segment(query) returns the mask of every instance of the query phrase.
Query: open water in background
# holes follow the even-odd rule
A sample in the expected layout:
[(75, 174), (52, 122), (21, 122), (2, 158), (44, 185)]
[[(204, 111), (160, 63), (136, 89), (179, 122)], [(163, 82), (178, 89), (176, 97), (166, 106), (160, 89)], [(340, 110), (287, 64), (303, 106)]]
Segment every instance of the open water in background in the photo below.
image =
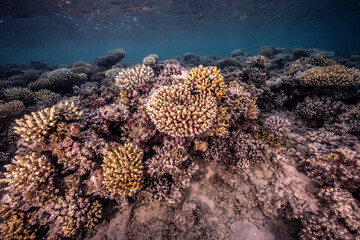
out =
[(116, 48), (124, 48), (128, 54), (123, 61), (141, 61), (143, 57), (155, 52), (161, 60), (181, 56), (186, 52), (197, 52), (201, 55), (208, 54), (227, 56), (233, 50), (239, 48), (246, 52), (256, 54), (261, 46), (319, 48), (335, 52), (340, 55), (360, 54), (360, 0), (280, 0), (276, 1), (260, 0), (149, 0), (135, 0), (129, 1), (117, 0), (0, 0), (0, 64), (13, 63), (26, 63), (36, 60), (56, 64), (65, 63), (70, 64), (77, 60), (82, 60), (92, 63), (94, 58)]

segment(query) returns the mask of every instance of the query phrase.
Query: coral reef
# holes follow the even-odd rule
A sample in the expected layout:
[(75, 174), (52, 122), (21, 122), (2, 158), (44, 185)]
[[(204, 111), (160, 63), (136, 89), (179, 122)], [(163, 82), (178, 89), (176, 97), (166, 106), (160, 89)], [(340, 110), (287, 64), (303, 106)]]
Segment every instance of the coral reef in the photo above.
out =
[(158, 61), (158, 56), (156, 54), (152, 54), (148, 56), (143, 59), (143, 65), (148, 66), (154, 66)]
[(216, 99), (208, 92), (201, 93), (197, 95), (192, 95), (187, 85), (173, 85), (171, 86), (166, 86), (162, 87), (152, 95), (147, 104), (147, 112), (159, 131), (163, 132), (175, 137), (181, 137), (197, 135), (206, 131), (213, 125), (217, 112)]
[(279, 117), (279, 116), (274, 115), (267, 117), (264, 123), (264, 128), (271, 133), (277, 135), (283, 135), (289, 132), (290, 132), (291, 123), (290, 123), (288, 119)]
[(319, 87), (326, 87), (341, 86), (352, 85), (360, 82), (360, 71), (356, 69), (352, 68), (348, 68), (340, 65), (332, 65), (334, 66), (320, 67), (315, 67), (307, 70), (298, 76), (302, 84), (307, 85)]
[(120, 194), (125, 195), (132, 196), (139, 190), (140, 186), (140, 182), (142, 175), (142, 168), (141, 161), (143, 157), (143, 153), (142, 150), (135, 146), (131, 144), (125, 144), (123, 147), (113, 146), (112, 147), (108, 154), (104, 156), (104, 164), (102, 164), (103, 169), (104, 173), (104, 178), (103, 183), (109, 191)]

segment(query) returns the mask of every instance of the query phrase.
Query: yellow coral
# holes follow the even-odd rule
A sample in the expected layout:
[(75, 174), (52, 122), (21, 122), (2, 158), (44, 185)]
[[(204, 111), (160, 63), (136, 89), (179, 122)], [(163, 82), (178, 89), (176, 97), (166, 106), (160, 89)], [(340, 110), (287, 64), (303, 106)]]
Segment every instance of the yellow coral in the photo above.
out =
[(104, 177), (103, 183), (109, 191), (120, 194), (131, 196), (139, 189), (140, 182), (142, 174), (142, 168), (141, 161), (143, 157), (143, 151), (130, 143), (124, 145), (124, 147), (113, 146), (107, 155), (104, 156), (104, 164), (102, 164), (103, 171)]
[(218, 108), (217, 115), (215, 119), (213, 127), (210, 129), (209, 134), (211, 136), (221, 136), (227, 133), (228, 133), (228, 126), (229, 128), (228, 120), (230, 119), (230, 115), (228, 114), (227, 113), (227, 108), (225, 107), (219, 106)]
[(263, 129), (256, 133), (255, 138), (255, 139), (259, 140), (260, 139), (264, 141), (270, 145), (272, 147), (279, 147), (281, 142), (282, 142), (283, 138), (282, 136), (269, 133), (268, 131)]
[(11, 101), (6, 103), (0, 104), (0, 118), (4, 118), (18, 115), (19, 114), (25, 109), (23, 102), (16, 100), (15, 101)]
[(188, 73), (187, 78), (184, 83), (190, 86), (191, 91), (196, 89), (201, 93), (206, 92), (210, 92), (219, 100), (223, 98), (226, 94), (226, 85), (224, 82), (223, 76), (220, 73), (220, 68), (218, 71), (217, 67), (204, 67), (201, 65), (192, 69)]
[(193, 136), (204, 132), (210, 128), (213, 124), (216, 116), (217, 110), (216, 100), (210, 93), (206, 92), (200, 94), (192, 95), (187, 86), (183, 84), (182, 85), (164, 86), (151, 96), (147, 104), (147, 112), (159, 131), (166, 133), (172, 136), (179, 137)]
[(332, 86), (342, 86), (355, 84), (360, 82), (360, 71), (354, 68), (349, 68), (339, 65), (332, 65), (334, 66), (320, 67), (315, 67), (308, 70), (299, 75), (300, 80), (303, 84), (313, 86), (325, 86), (323, 87)]
[(28, 216), (23, 212), (11, 209), (8, 205), (4, 204), (0, 206), (0, 218), (2, 221), (0, 225), (0, 238), (4, 240), (31, 240), (36, 239), (36, 235), (34, 231), (28, 226)]
[(82, 111), (79, 111), (79, 110), (73, 101), (66, 100), (59, 103), (55, 106), (56, 110), (59, 114), (63, 120), (69, 121), (73, 121), (77, 120), (81, 117), (82, 113)]

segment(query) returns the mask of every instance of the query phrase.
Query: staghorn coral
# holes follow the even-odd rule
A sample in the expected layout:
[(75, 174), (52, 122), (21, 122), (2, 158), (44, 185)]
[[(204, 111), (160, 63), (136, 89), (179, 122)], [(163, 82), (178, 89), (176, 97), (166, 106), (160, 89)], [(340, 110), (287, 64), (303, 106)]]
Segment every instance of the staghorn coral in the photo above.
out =
[(109, 191), (123, 195), (131, 196), (139, 190), (141, 177), (142, 177), (142, 167), (141, 162), (143, 155), (142, 150), (135, 146), (130, 143), (128, 143), (123, 146), (125, 147), (112, 146), (111, 150), (104, 157), (104, 162), (102, 165), (104, 177), (103, 183)]
[(280, 136), (282, 136), (289, 132), (290, 132), (291, 123), (290, 122), (287, 118), (282, 118), (276, 115), (272, 115), (267, 118), (266, 119), (264, 123), (264, 127), (269, 133), (274, 134)]
[(40, 78), (40, 79), (33, 81), (28, 84), (28, 88), (32, 90), (33, 91), (37, 91), (43, 89), (50, 89), (51, 87), (51, 83), (49, 79), (45, 78)]
[(0, 207), (0, 217), (1, 221), (0, 226), (0, 238), (4, 240), (33, 240), (37, 239), (36, 231), (29, 223), (30, 214), (25, 213), (17, 210), (11, 209), (8, 205), (2, 204)]
[(13, 159), (11, 164), (5, 166), (8, 172), (5, 172), (5, 181), (9, 184), (8, 188), (13, 190), (20, 191), (24, 194), (34, 191), (36, 192), (42, 184), (51, 183), (51, 179), (54, 169), (48, 157), (44, 155), (39, 155), (34, 152), (24, 156), (16, 155)]
[(118, 73), (119, 74), (115, 77), (116, 85), (119, 87), (123, 90), (131, 90), (144, 85), (148, 83), (152, 80), (154, 79), (154, 71), (150, 67), (143, 65), (137, 65), (137, 66), (130, 68), (129, 68)]
[(0, 106), (0, 119), (3, 118), (11, 117), (19, 115), (23, 110), (24, 112), (25, 107), (23, 103), (23, 102), (16, 100), (15, 101), (11, 101), (6, 103), (1, 103)]
[(58, 119), (58, 113), (56, 107), (48, 108), (37, 112), (34, 112), (30, 115), (25, 115), (24, 119), (16, 119), (16, 125), (14, 128), (14, 132), (21, 136), (21, 138), (28, 142), (38, 142), (44, 139), (48, 134), (50, 129), (55, 126)]
[(356, 84), (360, 82), (360, 71), (356, 69), (352, 68), (348, 68), (340, 65), (332, 65), (334, 66), (320, 67), (315, 67), (308, 70), (297, 76), (302, 84), (311, 86), (322, 87), (326, 87), (343, 86)]
[(172, 86), (164, 86), (152, 95), (147, 103), (147, 112), (159, 131), (163, 132), (175, 137), (181, 137), (198, 135), (206, 131), (213, 125), (217, 112), (216, 99), (207, 92), (201, 94), (193, 95), (191, 93), (186, 85), (174, 85)]
[(226, 85), (224, 82), (223, 76), (220, 73), (220, 68), (218, 71), (217, 67), (204, 67), (201, 65), (192, 69), (188, 73), (187, 78), (184, 83), (188, 85), (190, 90), (201, 93), (209, 92), (215, 96), (217, 100), (221, 100), (226, 94)]
[(34, 100), (34, 93), (30, 90), (26, 88), (9, 88), (11, 89), (7, 89), (4, 91), (4, 95), (8, 101), (18, 100), (23, 102), (26, 105), (31, 104)]

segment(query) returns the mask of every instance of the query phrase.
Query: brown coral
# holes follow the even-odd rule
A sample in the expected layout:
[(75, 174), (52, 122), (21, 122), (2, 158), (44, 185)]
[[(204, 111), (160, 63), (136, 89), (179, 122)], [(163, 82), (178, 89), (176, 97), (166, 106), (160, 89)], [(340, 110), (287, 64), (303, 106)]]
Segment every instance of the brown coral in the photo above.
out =
[(4, 91), (4, 95), (8, 101), (18, 100), (22, 101), (26, 104), (29, 104), (33, 102), (34, 100), (34, 93), (30, 90), (26, 88), (20, 88), (14, 87), (16, 88), (11, 88), (7, 89)]
[(154, 79), (154, 73), (151, 67), (150, 67), (143, 65), (137, 65), (137, 66), (130, 68), (129, 68), (118, 73), (119, 74), (115, 77), (116, 85), (119, 87), (123, 90), (130, 90), (138, 87), (144, 85)]
[(81, 117), (82, 113), (82, 111), (80, 111), (73, 101), (66, 100), (59, 103), (55, 106), (57, 111), (60, 115), (63, 120), (69, 121), (73, 121), (77, 120)]
[(37, 91), (41, 89), (46, 89), (50, 88), (51, 84), (50, 80), (46, 78), (40, 78), (40, 79), (33, 81), (28, 84), (28, 87), (33, 91)]
[(196, 90), (201, 93), (207, 92), (211, 92), (218, 100), (222, 99), (226, 94), (226, 89), (227, 85), (224, 82), (223, 76), (220, 73), (220, 68), (218, 71), (217, 67), (204, 67), (201, 65), (192, 69), (188, 73), (187, 78), (184, 83), (188, 85), (191, 90)]
[(151, 96), (147, 104), (147, 112), (159, 131), (166, 133), (172, 136), (179, 137), (193, 136), (204, 132), (210, 128), (213, 124), (216, 116), (217, 110), (216, 99), (207, 92), (200, 94), (192, 95), (187, 85), (175, 85), (171, 86), (164, 86)]
[(229, 128), (228, 120), (230, 119), (230, 115), (227, 112), (227, 108), (225, 107), (219, 106), (217, 109), (217, 113), (216, 118), (215, 118), (213, 127), (210, 129), (209, 134), (211, 136), (221, 136), (228, 133), (228, 126)]
[(332, 65), (334, 66), (320, 67), (315, 67), (308, 70), (299, 75), (299, 79), (303, 84), (312, 86), (316, 86), (320, 87), (321, 86), (325, 87), (334, 86), (343, 86), (355, 84), (360, 82), (360, 71), (354, 68), (349, 68), (339, 65)]
[(12, 101), (5, 103), (0, 104), (0, 118), (4, 118), (18, 115), (19, 114), (25, 109), (23, 102), (16, 100), (14, 101)]
[(142, 175), (142, 168), (141, 161), (143, 157), (143, 151), (130, 143), (123, 146), (125, 147), (113, 146), (112, 148), (104, 158), (104, 164), (102, 164), (104, 177), (103, 183), (109, 191), (124, 195), (132, 196), (139, 188), (140, 182)]

